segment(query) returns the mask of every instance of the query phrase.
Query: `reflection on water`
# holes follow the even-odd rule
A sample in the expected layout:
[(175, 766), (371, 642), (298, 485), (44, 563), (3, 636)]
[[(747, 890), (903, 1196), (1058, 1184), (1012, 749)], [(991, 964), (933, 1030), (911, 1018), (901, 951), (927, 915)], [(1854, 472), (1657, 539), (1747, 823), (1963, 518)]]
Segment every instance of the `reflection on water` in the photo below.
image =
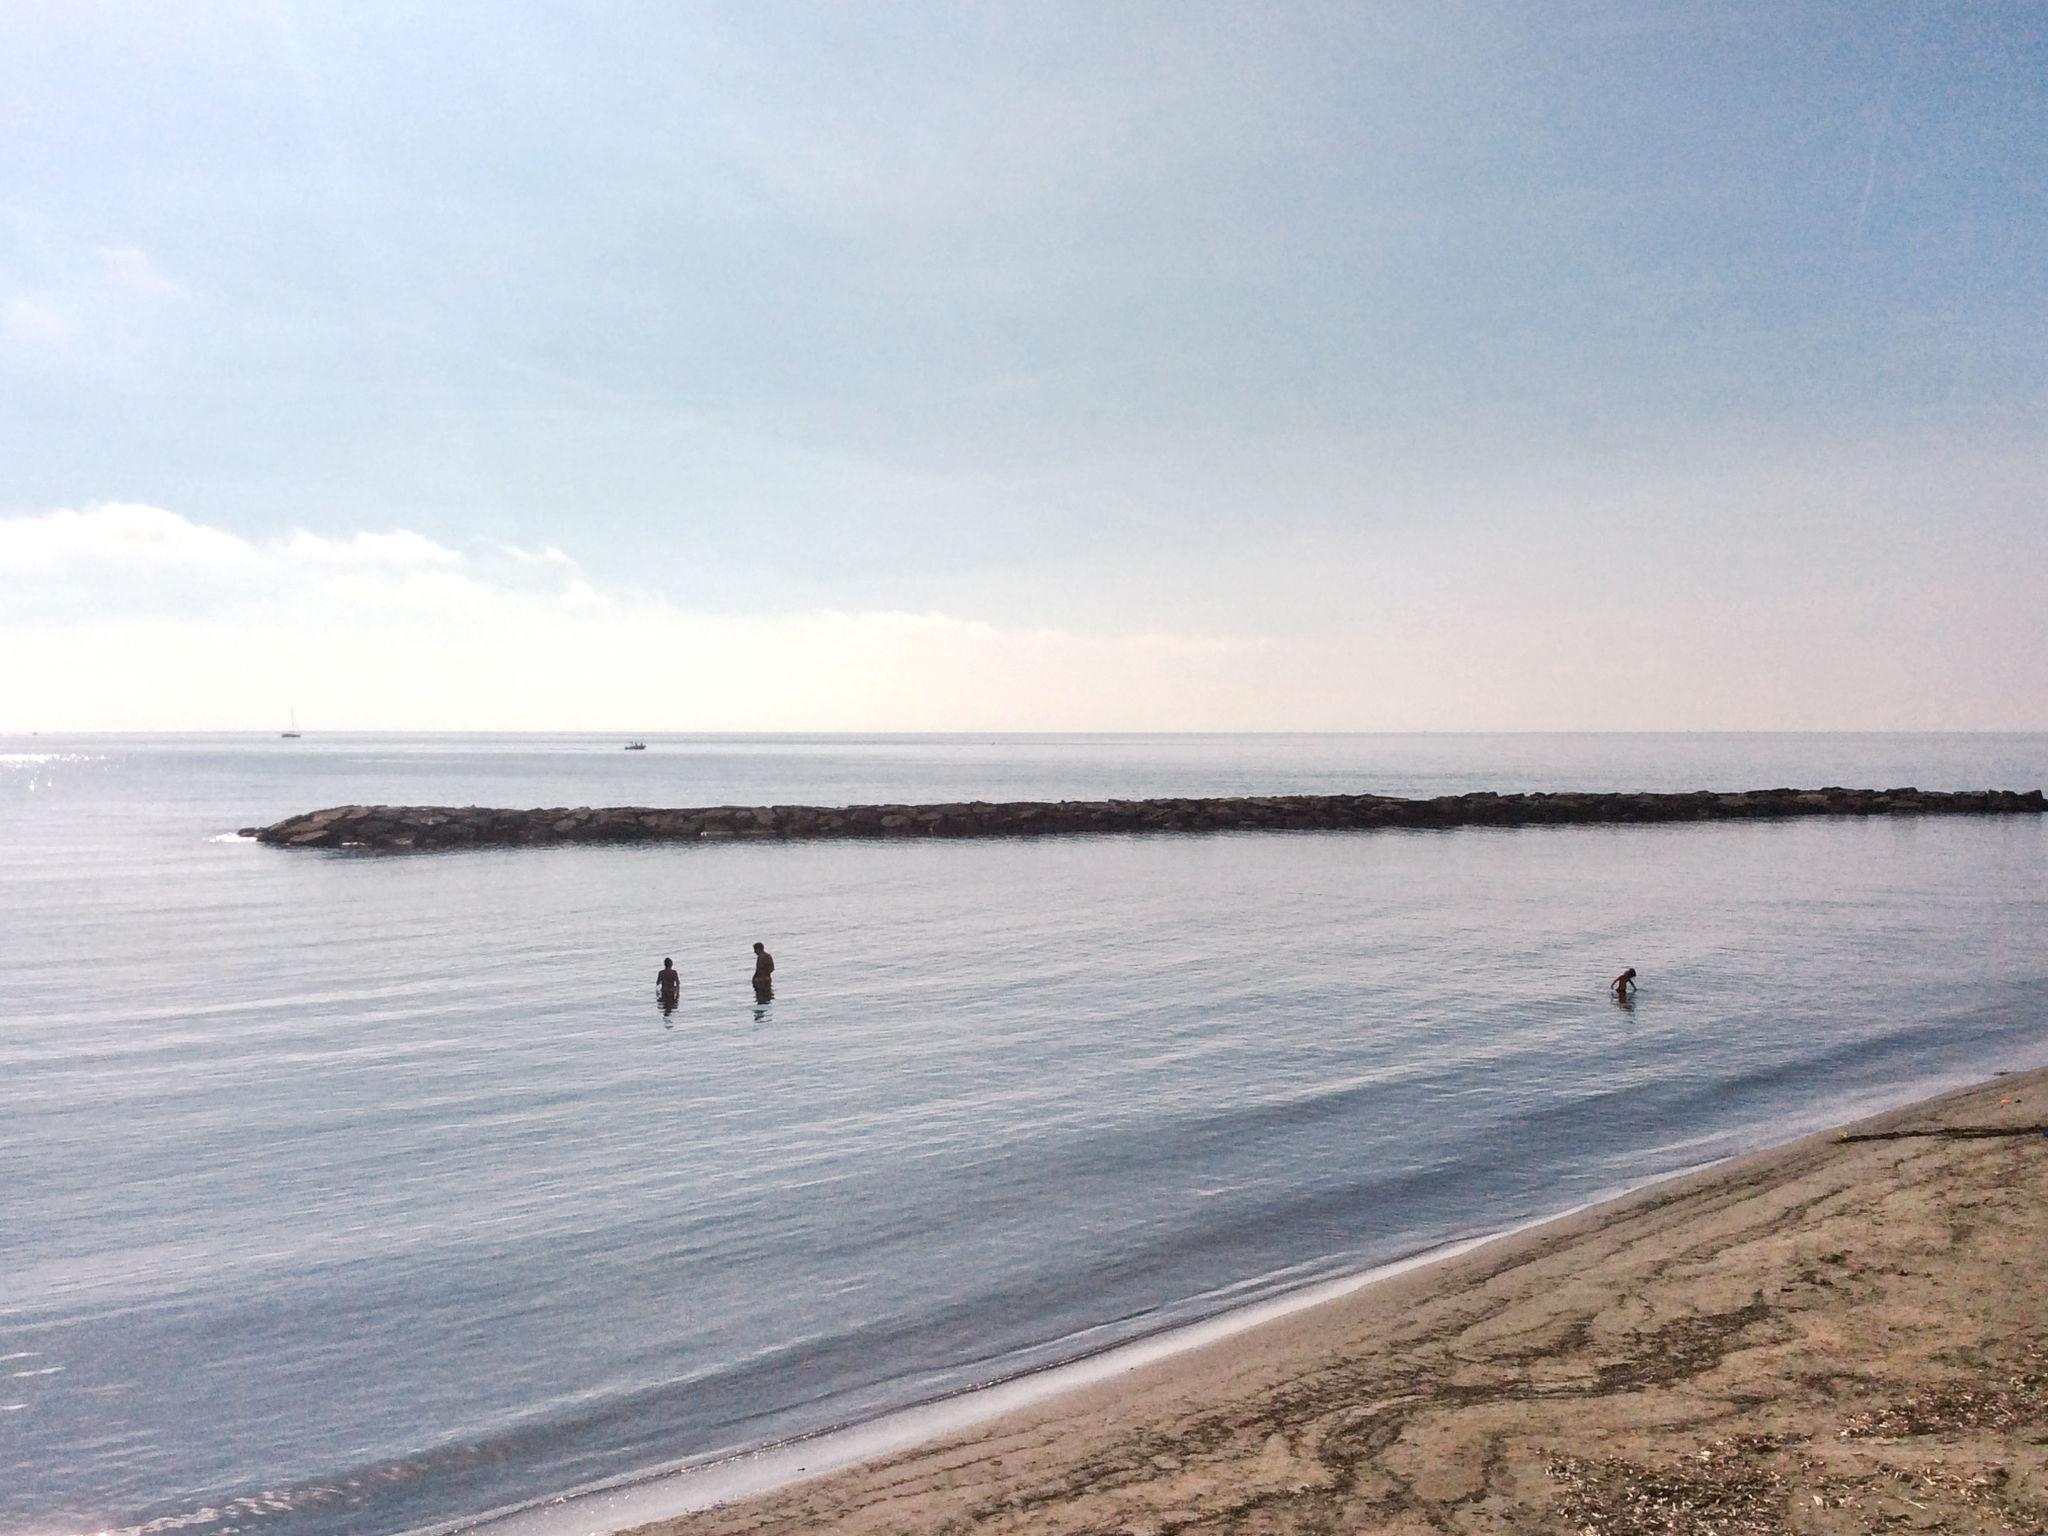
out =
[[(779, 803), (1350, 787), (1433, 794), (1471, 788), (2042, 783), (2048, 741), (2008, 739), (1462, 739), (664, 743), (641, 755), (558, 743), (74, 744), (0, 782), (0, 1234), (0, 1410), (0, 1529), (93, 1529), (225, 1509), (245, 1532), (388, 1532), (870, 1413), (1455, 1236), (1541, 1214), (1609, 1187), (1962, 1076), (2039, 1061), (2048, 834), (2040, 818), (1413, 833), (509, 851), (402, 859), (308, 856), (207, 841), (224, 828), (344, 801)], [(797, 993), (743, 1002), (728, 991), (758, 934), (801, 966)], [(659, 1032), (646, 1031), (646, 958), (670, 954), (683, 981)], [(1655, 993), (1620, 1029), (1600, 989), (1626, 963), (1640, 964)]]

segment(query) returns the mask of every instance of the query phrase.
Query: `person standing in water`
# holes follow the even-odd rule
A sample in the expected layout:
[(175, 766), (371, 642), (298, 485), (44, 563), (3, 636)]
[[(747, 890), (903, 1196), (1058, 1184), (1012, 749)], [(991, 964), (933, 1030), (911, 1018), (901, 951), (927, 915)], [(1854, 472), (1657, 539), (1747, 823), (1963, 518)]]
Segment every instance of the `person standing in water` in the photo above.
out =
[(656, 985), (658, 1002), (664, 1012), (673, 1010), (679, 1004), (680, 978), (678, 972), (674, 969), (672, 957), (665, 957), (663, 967), (657, 974)]
[(755, 965), (752, 980), (757, 1002), (764, 1003), (773, 998), (772, 976), (775, 968), (775, 962), (762, 943), (757, 941), (752, 945), (755, 956)]
[(1626, 969), (1611, 982), (1610, 989), (1616, 1001), (1626, 1004), (1631, 1002), (1636, 986), (1636, 970), (1632, 967)]

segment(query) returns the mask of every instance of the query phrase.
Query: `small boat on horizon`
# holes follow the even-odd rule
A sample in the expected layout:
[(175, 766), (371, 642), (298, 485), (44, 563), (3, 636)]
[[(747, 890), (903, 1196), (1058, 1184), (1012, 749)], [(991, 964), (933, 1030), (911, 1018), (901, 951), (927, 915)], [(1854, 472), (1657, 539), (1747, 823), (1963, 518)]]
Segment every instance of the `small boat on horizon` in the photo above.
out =
[(646, 743), (643, 741), (632, 741), (625, 744), (624, 750), (629, 751), (642, 751), (646, 750)]
[(288, 729), (281, 733), (281, 738), (294, 740), (301, 739), (301, 733), (297, 727), (295, 710), (295, 706), (290, 712)]

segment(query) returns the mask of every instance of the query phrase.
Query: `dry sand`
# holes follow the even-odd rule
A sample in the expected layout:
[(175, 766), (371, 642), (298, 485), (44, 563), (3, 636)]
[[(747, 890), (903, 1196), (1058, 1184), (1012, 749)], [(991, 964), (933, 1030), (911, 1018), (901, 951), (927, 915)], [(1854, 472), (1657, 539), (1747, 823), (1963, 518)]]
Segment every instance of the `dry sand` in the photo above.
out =
[(1276, 1532), (2048, 1532), (2048, 1137), (2048, 1072), (2030, 1072), (1958, 1093), (1669, 1182), (1192, 1352), (877, 1461), (646, 1529), (670, 1536), (799, 1532), (1261, 1533)]

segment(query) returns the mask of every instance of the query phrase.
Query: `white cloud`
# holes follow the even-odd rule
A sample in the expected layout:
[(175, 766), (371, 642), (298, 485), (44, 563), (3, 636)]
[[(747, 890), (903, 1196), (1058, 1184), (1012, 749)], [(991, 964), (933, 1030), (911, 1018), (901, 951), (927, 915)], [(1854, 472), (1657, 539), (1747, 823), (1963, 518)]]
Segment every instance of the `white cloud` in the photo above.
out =
[(101, 247), (97, 253), (101, 261), (105, 277), (114, 286), (134, 293), (161, 298), (182, 296), (184, 290), (157, 269), (147, 254), (137, 247)]
[(278, 546), (284, 559), (318, 566), (380, 566), (404, 568), (451, 566), (461, 563), (462, 555), (414, 532), (405, 529), (382, 533), (360, 531), (344, 539), (329, 538), (296, 529)]
[(920, 729), (1148, 725), (1165, 729), (1193, 718), (1218, 689), (1241, 699), (1261, 694), (1258, 640), (1014, 629), (937, 612), (823, 610), (718, 616), (674, 608), (657, 596), (604, 589), (559, 550), (499, 546), (472, 558), (408, 530), (328, 536), (300, 529), (275, 540), (253, 541), (155, 507), (123, 504), (0, 519), (0, 570), (37, 575), (31, 599), (0, 605), (0, 648), (39, 657), (0, 701), (0, 729), (266, 728), (287, 701), (318, 728)]
[(0, 313), (0, 328), (9, 338), (27, 345), (54, 349), (126, 333), (139, 321), (139, 311), (165, 299), (183, 297), (185, 290), (161, 273), (143, 250), (130, 246), (73, 252), (69, 276), (33, 294), (17, 293)]
[[(1156, 627), (1108, 633), (1002, 625), (952, 613), (883, 608), (703, 613), (584, 574), (561, 550), (453, 550), (410, 530), (248, 539), (153, 506), (115, 504), (0, 519), (0, 656), (13, 659), (0, 692), (0, 730), (272, 729), (292, 703), (313, 729), (875, 730), (2008, 729), (2035, 724), (2048, 689), (2048, 659), (2034, 640), (2037, 577), (2023, 560), (1969, 571), (1963, 588), (1936, 569), (1915, 587), (1789, 606), (1762, 589), (1737, 599), (1666, 582), (1647, 595), (1626, 539), (1560, 589), (1529, 548), (1399, 555), (1447, 598), (1432, 608), (1371, 601), (1366, 567), (1348, 573), (1362, 595), (1354, 613), (1274, 637)], [(1500, 559), (1530, 576), (1526, 592), (1479, 579)]]
[(168, 575), (195, 569), (257, 570), (264, 560), (254, 545), (230, 533), (198, 525), (172, 512), (145, 504), (105, 503), (82, 510), (62, 509), (48, 513), (0, 518), (0, 572), (15, 574), (74, 572), (96, 566), (147, 568)]
[(530, 550), (513, 544), (501, 543), (496, 546), (502, 554), (520, 564), (527, 566), (550, 566), (573, 567), (576, 563), (558, 547), (551, 545), (545, 546), (539, 550)]
[(461, 554), (410, 530), (360, 531), (338, 539), (296, 529), (275, 540), (256, 542), (227, 531), (192, 522), (178, 513), (142, 503), (100, 503), (88, 507), (0, 518), (0, 570), (92, 576), (94, 568), (115, 567), (152, 570), (169, 577), (198, 568), (286, 578), (296, 572), (453, 568), (464, 562)]
[(69, 328), (61, 313), (48, 303), (23, 296), (13, 300), (6, 313), (6, 329), (15, 339), (30, 344), (50, 346), (63, 345), (69, 338)]

